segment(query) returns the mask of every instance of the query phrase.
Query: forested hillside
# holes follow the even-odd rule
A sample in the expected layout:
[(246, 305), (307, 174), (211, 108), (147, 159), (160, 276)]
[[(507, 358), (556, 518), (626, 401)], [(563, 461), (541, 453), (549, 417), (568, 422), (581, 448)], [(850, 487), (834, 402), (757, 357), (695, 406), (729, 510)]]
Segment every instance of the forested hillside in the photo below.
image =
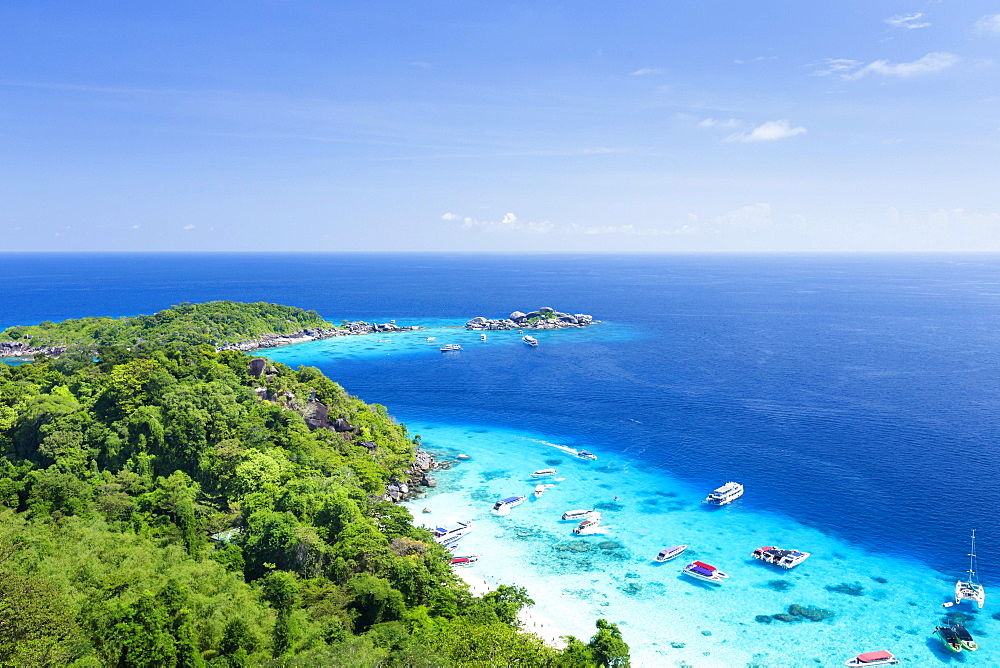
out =
[(93, 317), (66, 320), (60, 323), (46, 322), (29, 326), (12, 326), (0, 332), (0, 341), (25, 342), (33, 347), (62, 346), (72, 344), (121, 345), (126, 346), (143, 341), (163, 344), (180, 341), (191, 343), (207, 343), (215, 346), (254, 339), (267, 334), (288, 334), (307, 328), (329, 328), (334, 327), (315, 312), (287, 306), (262, 302), (248, 304), (229, 301), (216, 301), (199, 304), (181, 304), (150, 315), (128, 316), (119, 318)]
[[(409, 468), (415, 447), (411, 435), (378, 405), (366, 405), (313, 368), (292, 369), (269, 361), (258, 378), (250, 373), (251, 356), (182, 342), (160, 345), (131, 341), (129, 346), (102, 346), (17, 366), (0, 367), (0, 665), (240, 666), (253, 665), (419, 666), (626, 666), (629, 652), (616, 627), (601, 620), (589, 644), (571, 638), (566, 651), (553, 650), (519, 628), (515, 615), (529, 600), (524, 590), (509, 586), (477, 599), (451, 571), (446, 553), (405, 509), (382, 499), (386, 482)], [(356, 429), (343, 433), (309, 424), (302, 417), (318, 402)]]

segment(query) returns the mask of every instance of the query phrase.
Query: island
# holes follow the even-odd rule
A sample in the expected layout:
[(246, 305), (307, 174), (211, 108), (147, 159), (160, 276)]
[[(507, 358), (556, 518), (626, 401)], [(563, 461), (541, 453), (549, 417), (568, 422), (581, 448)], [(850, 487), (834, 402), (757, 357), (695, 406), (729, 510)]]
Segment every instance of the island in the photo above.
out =
[(591, 315), (561, 313), (550, 307), (543, 307), (527, 313), (515, 311), (506, 318), (496, 319), (488, 319), (482, 316), (471, 319), (465, 324), (465, 328), (471, 330), (500, 330), (523, 329), (555, 329), (571, 327), (585, 327), (601, 321), (595, 321)]
[(215, 303), (179, 306), (148, 316), (125, 319), (90, 318), (4, 332), (11, 340), (62, 348), (58, 357), (41, 356), (21, 365), (0, 364), (0, 663), (7, 665), (253, 666), (262, 665), (453, 666), (628, 666), (628, 649), (616, 625), (600, 618), (589, 642), (567, 636), (565, 648), (553, 648), (519, 626), (518, 612), (532, 602), (526, 590), (512, 585), (475, 597), (450, 567), (451, 554), (397, 502), (418, 487), (434, 484), (428, 475), (439, 465), (383, 406), (366, 404), (313, 367), (291, 367), (224, 346), (269, 334), (330, 328), (315, 314), (288, 307)]

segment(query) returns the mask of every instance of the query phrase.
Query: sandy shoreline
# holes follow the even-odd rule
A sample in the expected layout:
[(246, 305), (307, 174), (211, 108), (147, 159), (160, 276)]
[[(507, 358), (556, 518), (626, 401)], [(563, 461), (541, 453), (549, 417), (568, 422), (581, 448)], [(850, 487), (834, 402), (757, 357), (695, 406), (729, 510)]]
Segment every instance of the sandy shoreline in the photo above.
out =
[[(572, 635), (570, 631), (558, 628), (550, 618), (544, 615), (537, 605), (521, 609), (518, 616), (524, 631), (533, 633), (542, 638), (546, 645), (554, 648), (561, 649), (565, 647), (566, 643), (561, 636)], [(474, 595), (481, 596), (496, 589), (499, 585), (507, 583), (500, 582), (491, 576), (481, 577), (470, 573), (465, 569), (456, 569), (456, 574), (467, 584)]]

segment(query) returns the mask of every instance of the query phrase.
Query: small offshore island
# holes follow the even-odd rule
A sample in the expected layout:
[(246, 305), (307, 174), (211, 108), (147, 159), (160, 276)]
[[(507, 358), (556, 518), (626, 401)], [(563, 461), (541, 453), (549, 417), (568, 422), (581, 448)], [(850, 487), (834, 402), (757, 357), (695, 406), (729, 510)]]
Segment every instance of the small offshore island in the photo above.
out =
[(257, 665), (450, 666), (628, 666), (630, 653), (616, 625), (598, 618), (596, 634), (587, 643), (567, 635), (562, 650), (525, 631), (518, 614), (533, 602), (524, 588), (508, 585), (476, 597), (451, 568), (451, 554), (399, 504), (411, 485), (432, 485), (433, 460), (382, 405), (367, 405), (312, 367), (293, 368), (232, 348), (249, 341), (269, 343), (300, 332), (325, 333), (332, 327), (313, 312), (278, 305), (215, 302), (181, 305), (150, 316), (81, 319), (4, 330), (15, 351), (53, 349), (24, 364), (0, 366), (0, 663), (14, 665), (250, 666)]

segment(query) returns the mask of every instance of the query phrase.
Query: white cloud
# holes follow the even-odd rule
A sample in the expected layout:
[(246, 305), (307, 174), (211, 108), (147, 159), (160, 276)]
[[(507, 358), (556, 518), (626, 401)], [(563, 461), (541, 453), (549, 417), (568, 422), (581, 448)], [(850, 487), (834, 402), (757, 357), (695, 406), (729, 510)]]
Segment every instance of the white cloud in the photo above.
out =
[(912, 62), (892, 63), (887, 60), (877, 60), (866, 65), (861, 61), (849, 59), (828, 59), (824, 60), (820, 69), (816, 69), (813, 74), (819, 76), (836, 75), (848, 80), (857, 80), (870, 73), (907, 78), (920, 75), (939, 72), (959, 62), (960, 58), (953, 54), (945, 52), (932, 52)]
[(864, 64), (860, 61), (849, 59), (825, 59), (823, 62), (823, 69), (816, 70), (812, 73), (817, 76), (824, 76), (836, 74), (841, 75), (855, 71)]
[(665, 70), (661, 68), (649, 67), (641, 68), (630, 73), (630, 76), (641, 76), (659, 74), (663, 74)]
[(980, 33), (985, 33), (1000, 34), (1000, 14), (995, 14), (993, 15), (988, 15), (981, 18), (975, 23), (975, 30)]
[(920, 21), (925, 15), (921, 12), (917, 12), (912, 14), (892, 16), (884, 21), (892, 27), (910, 30), (928, 27), (932, 25), (930, 22)]
[(135, 230), (140, 229), (140, 225), (136, 224), (131, 226), (131, 229)]
[(193, 224), (184, 225), (182, 229), (187, 230), (191, 230), (195, 229), (195, 225)]
[(714, 222), (728, 225), (733, 228), (740, 229), (760, 229), (774, 227), (774, 222), (772, 216), (772, 207), (766, 203), (755, 203), (732, 211), (724, 215), (714, 218)]
[[(546, 220), (540, 222), (528, 221), (522, 221), (513, 213), (507, 213), (499, 220), (489, 220), (483, 221), (467, 216), (461, 219), (460, 228), (469, 230), (480, 229), (485, 231), (506, 232), (520, 231), (532, 233), (547, 233), (555, 227), (550, 221)], [(455, 221), (461, 218), (455, 214), (445, 214), (441, 219), (449, 221)]]
[(696, 125), (701, 128), (717, 128), (734, 129), (742, 126), (744, 124), (740, 121), (732, 118), (723, 120), (712, 118), (705, 118)]
[(749, 142), (770, 141), (783, 139), (807, 132), (806, 128), (802, 126), (792, 127), (790, 123), (786, 118), (774, 121), (766, 122), (754, 128), (749, 132), (740, 132), (733, 134), (726, 138), (726, 142)]

